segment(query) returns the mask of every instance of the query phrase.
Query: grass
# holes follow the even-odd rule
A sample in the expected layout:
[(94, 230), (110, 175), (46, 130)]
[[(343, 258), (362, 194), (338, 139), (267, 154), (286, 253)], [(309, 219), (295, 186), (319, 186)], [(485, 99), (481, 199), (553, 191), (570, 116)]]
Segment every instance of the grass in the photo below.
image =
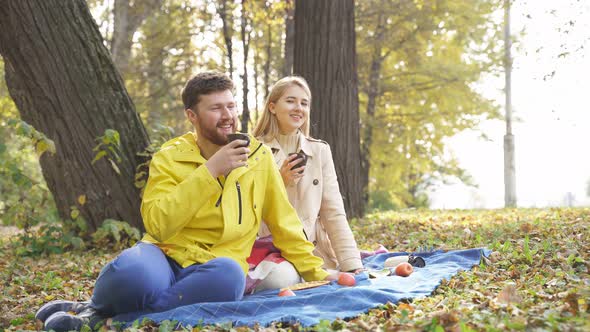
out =
[[(351, 331), (402, 330), (447, 331), (503, 331), (507, 330), (548, 331), (590, 331), (590, 274), (590, 208), (572, 209), (516, 209), (469, 211), (414, 211), (378, 213), (350, 222), (361, 249), (370, 249), (382, 244), (393, 251), (414, 251), (420, 248), (450, 249), (486, 247), (494, 251), (485, 262), (442, 283), (431, 296), (416, 299), (410, 303), (386, 304), (352, 320), (323, 321), (309, 330), (320, 331), (347, 330)], [(40, 328), (33, 318), (35, 310), (43, 303), (58, 298), (87, 300), (99, 271), (117, 253), (95, 250), (38, 257), (17, 257), (7, 235), (0, 239), (0, 330), (35, 330)], [(137, 326), (134, 331), (171, 331), (174, 325), (168, 322), (159, 326), (147, 324)], [(249, 329), (224, 325), (201, 327), (194, 330), (228, 331)], [(296, 325), (285, 327), (274, 325), (268, 328), (255, 328), (268, 331), (305, 330)]]

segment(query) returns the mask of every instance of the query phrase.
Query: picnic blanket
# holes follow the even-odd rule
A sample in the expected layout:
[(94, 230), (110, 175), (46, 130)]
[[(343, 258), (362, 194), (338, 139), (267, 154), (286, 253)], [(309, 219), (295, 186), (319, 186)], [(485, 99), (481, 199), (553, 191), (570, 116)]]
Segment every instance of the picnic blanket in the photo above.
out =
[[(193, 304), (158, 313), (139, 313), (119, 315), (112, 319), (117, 322), (126, 322), (128, 327), (136, 318), (141, 321), (146, 318), (159, 323), (165, 320), (175, 321), (184, 326), (190, 326), (231, 323), (235, 326), (253, 326), (258, 323), (262, 326), (267, 326), (273, 322), (293, 323), (297, 322), (304, 327), (316, 325), (322, 320), (330, 320), (352, 318), (388, 302), (396, 303), (403, 299), (411, 299), (430, 295), (440, 283), (442, 279), (449, 279), (460, 271), (470, 269), (479, 263), (482, 255), (489, 256), (490, 250), (478, 248), (443, 252), (439, 250), (426, 253), (414, 253), (427, 261), (425, 268), (415, 268), (410, 277), (389, 276), (372, 279), (368, 277), (368, 273), (362, 273), (356, 276), (357, 285), (353, 287), (340, 286), (335, 282), (320, 287), (296, 291), (294, 297), (277, 297), (279, 290), (269, 290), (245, 296), (241, 302), (217, 302)], [(400, 255), (408, 255), (408, 252), (378, 254), (363, 259), (364, 266), (368, 269), (381, 270), (387, 258)]]

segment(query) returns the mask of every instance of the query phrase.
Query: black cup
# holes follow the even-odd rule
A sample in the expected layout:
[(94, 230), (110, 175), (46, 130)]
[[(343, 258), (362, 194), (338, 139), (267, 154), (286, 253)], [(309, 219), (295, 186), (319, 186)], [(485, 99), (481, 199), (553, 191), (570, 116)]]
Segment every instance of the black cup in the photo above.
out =
[(247, 142), (246, 144), (238, 146), (239, 147), (248, 147), (250, 143), (250, 139), (248, 135), (243, 133), (233, 133), (227, 135), (228, 141), (228, 143), (230, 143), (235, 140), (243, 140)]
[(289, 156), (296, 155), (301, 159), (301, 161), (292, 167), (291, 170), (301, 167), (306, 165), (307, 161), (307, 155), (302, 151), (297, 152), (299, 153), (289, 153)]

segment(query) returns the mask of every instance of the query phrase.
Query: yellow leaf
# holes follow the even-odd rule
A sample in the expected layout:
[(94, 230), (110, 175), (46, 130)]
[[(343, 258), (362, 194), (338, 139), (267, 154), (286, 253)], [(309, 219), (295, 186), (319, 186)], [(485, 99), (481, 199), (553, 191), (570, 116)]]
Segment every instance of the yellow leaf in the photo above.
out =
[(47, 295), (46, 297), (45, 295), (45, 300), (47, 301), (51, 301), (56, 297), (53, 295)]
[(72, 219), (76, 219), (79, 215), (80, 211), (77, 209), (73, 209), (71, 212), (71, 217)]
[(86, 197), (85, 195), (81, 195), (78, 197), (78, 201), (80, 205), (84, 205), (86, 202)]
[(112, 159), (109, 159), (109, 160), (114, 171), (119, 175), (121, 175), (119, 168), (116, 164)]

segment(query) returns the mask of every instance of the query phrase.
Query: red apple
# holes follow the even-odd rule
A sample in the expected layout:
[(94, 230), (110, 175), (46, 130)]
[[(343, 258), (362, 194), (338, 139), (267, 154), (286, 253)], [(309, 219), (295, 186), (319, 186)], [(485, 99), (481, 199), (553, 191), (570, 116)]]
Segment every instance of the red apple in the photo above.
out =
[(281, 289), (281, 290), (278, 294), (278, 296), (296, 296), (294, 292), (290, 289), (288, 288), (284, 288), (286, 289)]
[(396, 268), (395, 269), (395, 274), (399, 276), (406, 277), (410, 275), (413, 271), (413, 269), (412, 265), (406, 262), (405, 262), (398, 264)]
[(338, 280), (338, 284), (340, 285), (347, 286), (355, 286), (356, 282), (356, 281), (353, 275), (348, 273), (340, 273)]

